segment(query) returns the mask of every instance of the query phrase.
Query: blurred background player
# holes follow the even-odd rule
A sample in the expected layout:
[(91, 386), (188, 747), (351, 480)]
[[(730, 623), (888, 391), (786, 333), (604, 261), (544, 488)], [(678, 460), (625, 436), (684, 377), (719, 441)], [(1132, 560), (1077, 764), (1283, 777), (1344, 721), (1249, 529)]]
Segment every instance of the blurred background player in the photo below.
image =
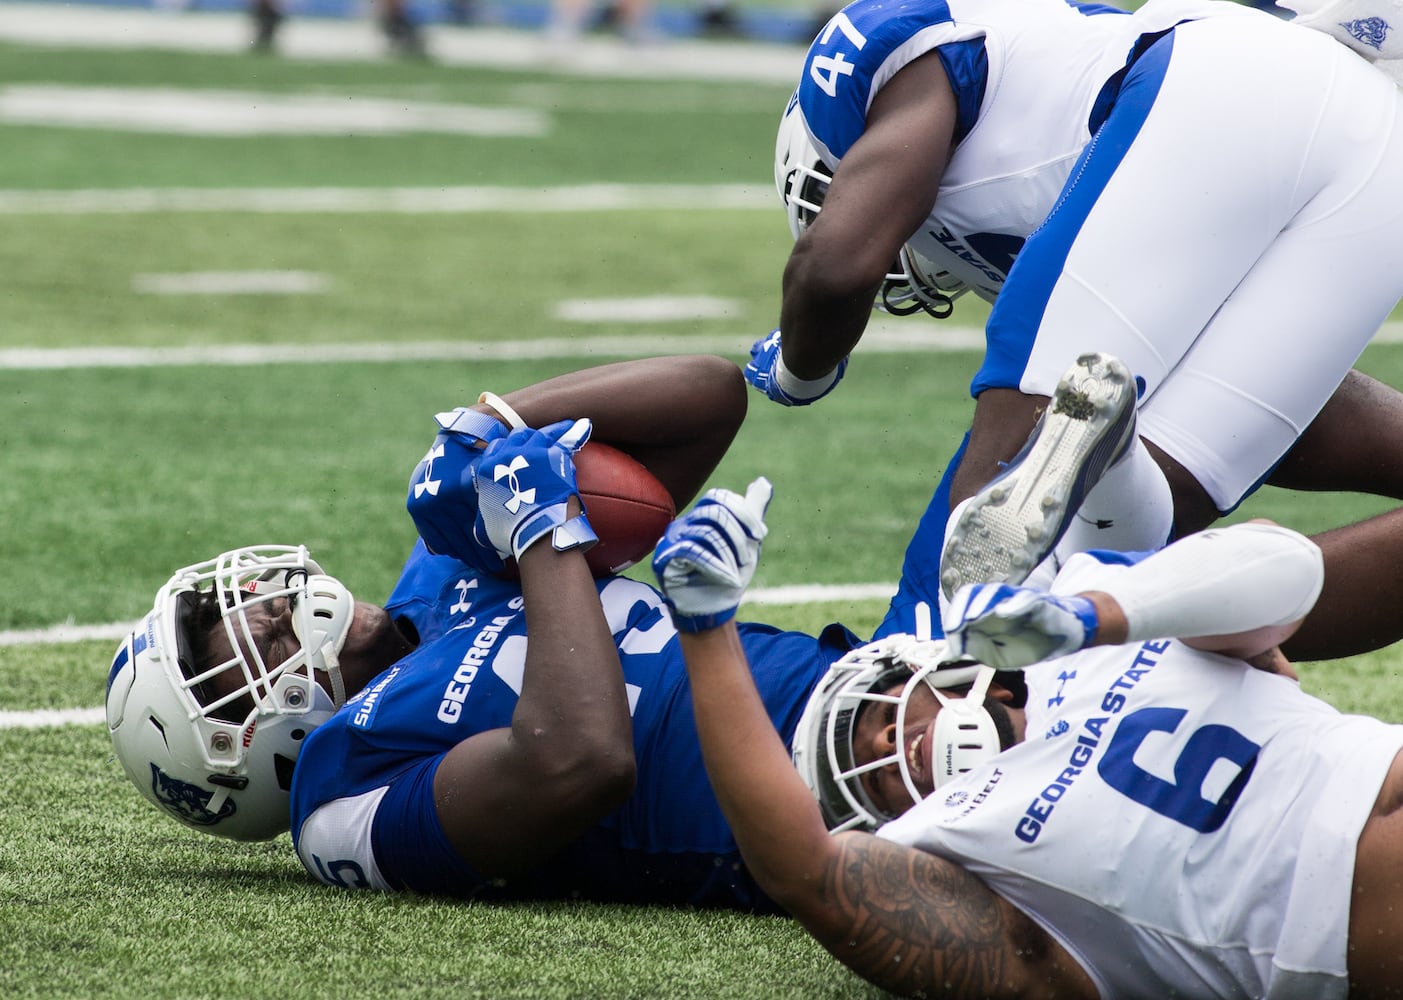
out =
[[(377, 20), (393, 54), (406, 57), (423, 58), (428, 54), (419, 25), (410, 16), (406, 0), (375, 0)], [(251, 0), (250, 12), (254, 25), (252, 48), (260, 53), (274, 51), (277, 32), (286, 15), (286, 0)]]

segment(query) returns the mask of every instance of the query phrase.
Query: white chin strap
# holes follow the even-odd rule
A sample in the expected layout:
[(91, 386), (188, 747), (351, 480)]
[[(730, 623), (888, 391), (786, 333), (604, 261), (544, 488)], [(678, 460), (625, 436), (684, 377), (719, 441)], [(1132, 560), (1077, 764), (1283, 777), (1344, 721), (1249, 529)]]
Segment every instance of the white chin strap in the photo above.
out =
[(339, 707), (345, 702), (346, 692), (339, 665), (339, 654), (346, 640), (354, 615), (354, 599), (346, 587), (337, 579), (324, 575), (308, 575), (303, 594), (297, 601), (293, 614), (293, 629), (313, 671), (324, 671), (331, 681), (334, 704)]
[[(924, 683), (943, 707), (936, 718), (931, 738), (931, 776), (934, 790), (981, 765), (999, 753), (1002, 748), (997, 728), (991, 715), (984, 706), (985, 697), (995, 674), (993, 667), (983, 666), (975, 667), (971, 690), (964, 697), (952, 697), (933, 685), (929, 676), (937, 667), (933, 665), (921, 668), (906, 686), (898, 714), (898, 734), (904, 733), (905, 708), (918, 683)], [(897, 761), (903, 780), (914, 801), (919, 802), (926, 796), (915, 785), (906, 756), (902, 752)], [(947, 683), (953, 681), (952, 671), (947, 667)]]

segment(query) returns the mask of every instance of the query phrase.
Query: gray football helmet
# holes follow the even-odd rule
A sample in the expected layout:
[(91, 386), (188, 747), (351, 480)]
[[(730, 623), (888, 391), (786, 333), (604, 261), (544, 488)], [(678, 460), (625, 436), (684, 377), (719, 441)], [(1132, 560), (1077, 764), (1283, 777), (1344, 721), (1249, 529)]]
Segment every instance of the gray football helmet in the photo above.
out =
[[(346, 700), (337, 658), (354, 617), (354, 601), (343, 584), (322, 572), (303, 547), (258, 546), (238, 549), (177, 571), (156, 595), (153, 609), (120, 645), (110, 666), (105, 713), (116, 756), (142, 795), (187, 826), (238, 840), (266, 840), (288, 829), (291, 770), (305, 738)], [(282, 661), (270, 664), (253, 641), (248, 614), (251, 607), (284, 600), (299, 647)], [(196, 662), (204, 636), (221, 626), (233, 655), (217, 662)], [(327, 674), (333, 693), (328, 694), (317, 680), (318, 672)]]

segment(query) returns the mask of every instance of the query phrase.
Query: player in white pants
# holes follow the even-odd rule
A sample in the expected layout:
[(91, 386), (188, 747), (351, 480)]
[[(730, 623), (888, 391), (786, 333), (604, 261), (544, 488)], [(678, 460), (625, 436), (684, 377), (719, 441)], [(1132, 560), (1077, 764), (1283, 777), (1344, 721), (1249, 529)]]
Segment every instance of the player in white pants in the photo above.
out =
[[(993, 300), (985, 359), (970, 387), (977, 400), (972, 431), (950, 486), (952, 505), (976, 493), (1018, 451), (1068, 364), (1088, 350), (1118, 356), (1137, 380), (1142, 460), (1127, 466), (1106, 522), (1149, 509), (1137, 548), (1157, 545), (1155, 524), (1181, 535), (1232, 509), (1300, 443), (1274, 481), (1309, 489), (1362, 489), (1403, 496), (1396, 436), (1370, 425), (1370, 403), (1380, 388), (1349, 370), (1403, 291), (1403, 100), (1388, 77), (1329, 36), (1230, 3), (1153, 0), (1133, 14), (1048, 0), (919, 0), (899, 7), (859, 0), (838, 13), (811, 48), (781, 130), (777, 174), (798, 239), (785, 271), (781, 333), (757, 343), (748, 378), (769, 397), (790, 405), (811, 402), (832, 390), (864, 328), (874, 294), (892, 302), (891, 261), (900, 258), (908, 295), (938, 311), (964, 288)], [(1331, 448), (1347, 429), (1366, 439), (1347, 455)], [(1326, 427), (1306, 432), (1336, 392)]]
[[(751, 872), (836, 958), (876, 984), (903, 995), (963, 997), (1266, 997), (1272, 1000), (1394, 996), (1403, 977), (1403, 923), (1397, 911), (1403, 841), (1403, 727), (1341, 713), (1300, 691), (1275, 645), (1310, 610), (1323, 578), (1321, 553), (1307, 538), (1273, 525), (1253, 523), (1193, 535), (1132, 566), (1079, 554), (1062, 570), (1053, 595), (997, 584), (961, 589), (945, 622), (952, 645), (911, 635), (855, 651), (831, 668), (800, 723), (791, 757), (767, 718), (730, 619), (758, 561), (768, 490), (757, 483), (744, 496), (722, 493), (674, 523), (655, 554), (654, 567), (675, 617), (701, 623), (682, 638), (706, 768)], [(1032, 666), (1026, 710), (1003, 707), (989, 688), (991, 669), (956, 659), (964, 646), (1009, 666)], [(936, 675), (970, 670), (977, 695), (952, 699)]]

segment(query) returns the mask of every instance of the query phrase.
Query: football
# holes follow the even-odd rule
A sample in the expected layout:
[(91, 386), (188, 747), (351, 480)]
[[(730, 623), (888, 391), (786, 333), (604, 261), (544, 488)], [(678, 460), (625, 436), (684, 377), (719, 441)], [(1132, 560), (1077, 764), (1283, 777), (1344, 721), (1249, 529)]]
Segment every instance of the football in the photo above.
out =
[(588, 442), (574, 455), (579, 493), (590, 522), (599, 540), (585, 555), (595, 577), (619, 572), (636, 563), (651, 552), (676, 513), (671, 495), (648, 469), (623, 451), (601, 442)]

